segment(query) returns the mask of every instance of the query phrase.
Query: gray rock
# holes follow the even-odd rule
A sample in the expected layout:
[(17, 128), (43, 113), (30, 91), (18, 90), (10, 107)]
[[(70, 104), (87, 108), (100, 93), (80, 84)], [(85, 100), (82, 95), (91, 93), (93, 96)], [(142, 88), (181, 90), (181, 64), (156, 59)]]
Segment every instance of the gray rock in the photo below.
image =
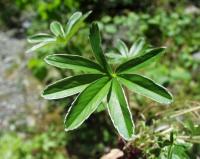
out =
[(193, 58), (197, 60), (200, 60), (200, 52), (197, 52), (193, 54)]
[(26, 67), (29, 56), (28, 58), (25, 54), (26, 41), (13, 38), (7, 33), (0, 32), (0, 130), (11, 129), (25, 124), (28, 125), (33, 125), (34, 121), (32, 120), (31, 116), (35, 116), (40, 114), (45, 107), (45, 100), (40, 98), (40, 92), (42, 87), (39, 81), (34, 78)]

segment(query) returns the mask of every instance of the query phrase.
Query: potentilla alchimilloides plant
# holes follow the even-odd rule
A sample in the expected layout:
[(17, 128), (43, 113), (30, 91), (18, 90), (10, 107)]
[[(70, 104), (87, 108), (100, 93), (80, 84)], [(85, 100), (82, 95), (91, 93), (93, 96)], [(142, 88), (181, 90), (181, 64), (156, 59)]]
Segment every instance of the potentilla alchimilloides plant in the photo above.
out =
[(48, 55), (44, 60), (50, 65), (64, 69), (80, 70), (88, 73), (85, 74), (73, 76), (62, 79), (46, 87), (43, 92), (42, 96), (46, 99), (58, 99), (78, 94), (68, 111), (64, 120), (65, 130), (68, 131), (78, 128), (99, 106), (106, 98), (106, 106), (111, 119), (116, 129), (123, 138), (130, 141), (134, 136), (134, 124), (125, 93), (124, 92), (124, 86), (133, 91), (150, 98), (162, 104), (170, 104), (172, 101), (172, 95), (162, 86), (143, 76), (133, 73), (135, 71), (143, 66), (148, 62), (160, 55), (165, 50), (162, 47), (149, 50), (148, 52), (140, 56), (138, 56), (120, 64), (120, 65), (113, 67), (108, 63), (101, 46), (101, 37), (97, 23), (92, 23), (90, 30), (90, 42), (96, 62), (90, 60), (80, 56), (65, 54), (60, 54)]

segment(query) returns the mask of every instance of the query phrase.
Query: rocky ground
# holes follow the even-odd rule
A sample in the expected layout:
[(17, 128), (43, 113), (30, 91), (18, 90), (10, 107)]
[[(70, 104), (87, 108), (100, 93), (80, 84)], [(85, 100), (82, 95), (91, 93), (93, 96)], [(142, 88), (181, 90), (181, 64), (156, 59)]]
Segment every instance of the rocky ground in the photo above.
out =
[(17, 127), (15, 126), (27, 124), (30, 126), (35, 124), (34, 118), (33, 116), (40, 114), (41, 110), (43, 110), (45, 104), (45, 100), (41, 99), (39, 95), (41, 90), (41, 85), (31, 74), (27, 68), (27, 63), (28, 59), (31, 55), (25, 54), (26, 41), (23, 39), (18, 39), (13, 37), (11, 32), (0, 32), (0, 129), (9, 129), (13, 130)]

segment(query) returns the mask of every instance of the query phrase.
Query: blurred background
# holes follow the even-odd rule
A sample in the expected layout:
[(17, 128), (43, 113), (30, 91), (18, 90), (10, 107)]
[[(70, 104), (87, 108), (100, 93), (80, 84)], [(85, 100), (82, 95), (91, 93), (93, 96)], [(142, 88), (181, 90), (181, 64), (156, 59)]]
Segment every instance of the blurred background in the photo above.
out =
[[(181, 159), (187, 158), (200, 159), (200, 97), (200, 0), (194, 0), (82, 0), (0, 0), (0, 159), (94, 159), (99, 158), (108, 159), (123, 158), (127, 159), (138, 158), (165, 158), (170, 148), (170, 144), (166, 144), (171, 134), (175, 134), (177, 146), (173, 153)], [(141, 73), (153, 79), (169, 89), (174, 96), (174, 103), (169, 106), (164, 106), (148, 99), (134, 94), (130, 95), (130, 105), (136, 127), (136, 133), (139, 137), (135, 141), (128, 143), (122, 140), (118, 135), (112, 124), (106, 111), (97, 111), (78, 129), (68, 133), (64, 132), (63, 120), (73, 98), (49, 101), (42, 99), (39, 94), (46, 85), (63, 77), (75, 74), (75, 72), (57, 69), (44, 63), (43, 59), (47, 54), (60, 53), (79, 54), (90, 58), (92, 54), (88, 38), (88, 28), (92, 21), (98, 21), (102, 34), (105, 53), (116, 46), (117, 39), (123, 39), (129, 47), (138, 37), (143, 37), (148, 45), (157, 46), (167, 46), (167, 51), (160, 60), (144, 69)], [(92, 9), (92, 14), (87, 18), (83, 27), (75, 35), (67, 46), (60, 45), (44, 47), (30, 54), (24, 53), (30, 46), (25, 38), (39, 32), (49, 32), (49, 24), (54, 20), (60, 21), (64, 26), (69, 18), (76, 10), (85, 13)], [(110, 151), (115, 148), (120, 152)]]

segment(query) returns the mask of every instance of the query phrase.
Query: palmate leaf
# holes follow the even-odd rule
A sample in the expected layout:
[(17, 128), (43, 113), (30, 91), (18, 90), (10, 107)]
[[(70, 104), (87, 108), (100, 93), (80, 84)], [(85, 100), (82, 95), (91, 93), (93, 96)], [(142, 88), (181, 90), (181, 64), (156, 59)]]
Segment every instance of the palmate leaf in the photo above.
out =
[(32, 36), (28, 37), (28, 39), (27, 39), (29, 43), (38, 43), (46, 41), (48, 42), (49, 41), (56, 41), (56, 38), (53, 36), (49, 34), (43, 33), (40, 33), (36, 34)]
[(111, 90), (109, 94), (108, 100), (108, 104), (107, 106), (109, 114), (113, 123), (115, 127), (123, 138), (127, 140), (131, 140), (133, 138), (134, 132), (134, 124), (132, 118), (131, 112), (130, 111), (123, 89), (115, 77), (112, 81), (112, 85)]
[(132, 91), (139, 94), (150, 98), (160, 103), (165, 104), (169, 104), (173, 101), (172, 96), (165, 88), (160, 85), (157, 84), (151, 80), (147, 78), (140, 75), (134, 74), (123, 74), (119, 75), (119, 81)]
[(50, 29), (55, 36), (57, 36), (64, 37), (65, 35), (65, 34), (64, 30), (62, 26), (59, 22), (55, 21), (53, 21), (50, 25)]
[(67, 97), (78, 93), (82, 91), (92, 82), (93, 82), (98, 79), (104, 76), (100, 74), (85, 74), (83, 75), (79, 75), (65, 78), (58, 81), (46, 87), (43, 92), (42, 95), (45, 99), (57, 99)]
[(45, 57), (45, 61), (50, 65), (52, 65), (60, 68), (67, 69), (71, 69), (85, 71), (93, 73), (102, 73), (103, 71), (103, 69), (96, 63), (80, 56), (76, 55), (59, 54), (55, 54), (53, 55), (47, 55), (49, 56)]
[(145, 54), (139, 57), (134, 58), (124, 63), (117, 67), (116, 72), (121, 74), (122, 73), (130, 73), (141, 67), (142, 67), (148, 64), (162, 53), (163, 53), (163, 52), (165, 48), (164, 47), (158, 48), (152, 49), (148, 52)]
[(108, 77), (103, 77), (91, 84), (79, 95), (70, 108), (65, 118), (65, 130), (67, 131), (72, 130), (76, 128), (82, 124), (96, 109), (105, 97), (106, 97), (110, 87), (111, 83), (110, 78)]
[(54, 42), (58, 42), (58, 40), (61, 36), (63, 42), (67, 44), (68, 42), (72, 37), (80, 28), (82, 25), (84, 20), (88, 17), (91, 12), (92, 11), (90, 11), (85, 14), (83, 16), (81, 12), (77, 12), (72, 15), (69, 20), (66, 27), (66, 34), (62, 26), (59, 22), (55, 21), (54, 21), (50, 24), (50, 28), (51, 32), (56, 36), (54, 36), (44, 33), (39, 33), (35, 35), (28, 37), (28, 42), (31, 43), (40, 43), (33, 46), (33, 47), (26, 51), (27, 53), (32, 52), (44, 46)]
[[(44, 60), (49, 64), (59, 68), (90, 72), (90, 74), (79, 75), (62, 79), (46, 87), (43, 92), (42, 96), (47, 99), (58, 99), (71, 96), (79, 93), (79, 94), (68, 111), (64, 123), (66, 131), (73, 130), (82, 124), (94, 111), (99, 112), (107, 108), (110, 116), (115, 127), (123, 138), (127, 140), (133, 139), (134, 135), (134, 125), (127, 101), (121, 84), (123, 84), (135, 92), (150, 98), (161, 103), (168, 104), (172, 101), (172, 95), (165, 89), (148, 78), (135, 74), (128, 74), (137, 69), (145, 65), (160, 55), (164, 48), (158, 48), (147, 51), (143, 48), (145, 43), (141, 40), (137, 41), (129, 51), (124, 41), (119, 41), (117, 48), (121, 54), (117, 54), (113, 56), (113, 54), (109, 54), (114, 60), (122, 62), (126, 60), (124, 63), (117, 67), (116, 71), (111, 69), (111, 67), (108, 63), (104, 54), (101, 44), (101, 36), (97, 23), (93, 23), (91, 27), (89, 36), (92, 50), (97, 61), (97, 63), (83, 57), (75, 55), (61, 54), (48, 55)], [(55, 21), (51, 23), (50, 28), (54, 36), (47, 34), (37, 34), (29, 38), (29, 42), (38, 44), (32, 47), (29, 51), (33, 51), (43, 46), (53, 42), (67, 44), (74, 34), (83, 26), (83, 22), (91, 12), (89, 12), (83, 15), (81, 12), (75, 12), (70, 18), (64, 30), (61, 24)], [(134, 56), (140, 55), (145, 52), (146, 54), (139, 57)], [(127, 60), (134, 57), (136, 57), (128, 61)], [(104, 103), (106, 98), (108, 102)]]
[(106, 55), (109, 59), (109, 62), (113, 64), (123, 63), (131, 59), (132, 59), (137, 56), (144, 54), (146, 51), (146, 54), (149, 50), (147, 49), (147, 45), (145, 45), (145, 43), (144, 38), (139, 38), (141, 39), (136, 40), (136, 42), (134, 42), (130, 49), (130, 51), (127, 46), (122, 40), (118, 40), (118, 42), (116, 48), (118, 50), (119, 54), (117, 53), (113, 53), (117, 51), (111, 51), (113, 52), (106, 53)]
[(101, 38), (98, 25), (97, 23), (93, 23), (90, 29), (90, 34), (89, 36), (92, 49), (95, 57), (99, 63), (104, 69), (105, 71), (106, 69), (107, 73), (111, 73), (112, 72), (110, 67), (107, 62), (102, 49), (101, 44)]

